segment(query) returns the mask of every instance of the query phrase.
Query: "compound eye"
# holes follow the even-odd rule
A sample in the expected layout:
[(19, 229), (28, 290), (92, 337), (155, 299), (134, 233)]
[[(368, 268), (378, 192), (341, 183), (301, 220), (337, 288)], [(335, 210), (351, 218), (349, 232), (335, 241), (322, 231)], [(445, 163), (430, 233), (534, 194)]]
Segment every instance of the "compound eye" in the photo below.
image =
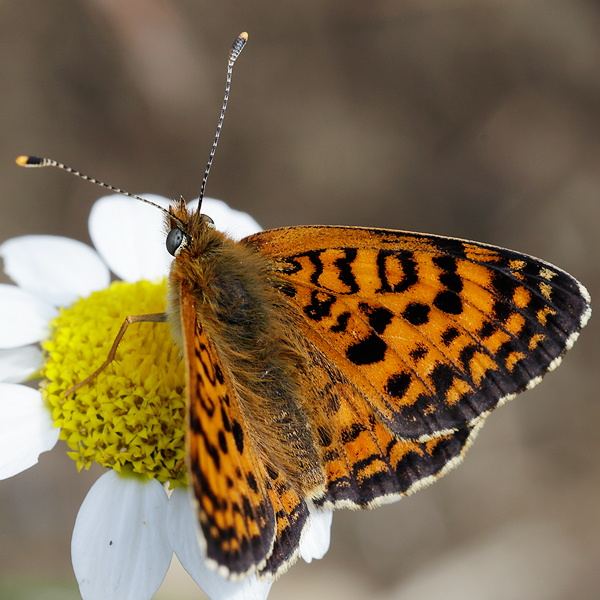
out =
[(167, 236), (166, 241), (166, 247), (168, 251), (171, 255), (176, 256), (179, 252), (187, 243), (187, 237), (182, 230), (177, 227), (173, 227)]

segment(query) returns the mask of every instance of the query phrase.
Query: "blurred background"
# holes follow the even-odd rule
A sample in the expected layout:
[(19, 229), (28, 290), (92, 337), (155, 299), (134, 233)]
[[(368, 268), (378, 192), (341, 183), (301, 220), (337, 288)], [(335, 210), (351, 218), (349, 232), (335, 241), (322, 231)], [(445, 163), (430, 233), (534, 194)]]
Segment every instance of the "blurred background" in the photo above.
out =
[[(87, 215), (102, 191), (56, 170), (24, 171), (13, 164), (17, 154), (49, 156), (130, 192), (196, 197), (221, 107), (227, 54), (237, 33), (248, 30), (251, 40), (237, 64), (227, 117), (207, 193), (251, 214), (266, 228), (299, 224), (342, 224), (397, 228), (474, 239), (539, 256), (576, 275), (597, 298), (600, 294), (600, 4), (593, 0), (307, 0), (302, 2), (165, 0), (4, 0), (0, 7), (0, 241), (27, 233), (70, 236), (88, 242)], [(331, 549), (323, 561), (297, 565), (272, 587), (271, 599), (343, 599), (590, 600), (600, 597), (600, 420), (597, 318), (593, 318), (562, 366), (539, 386), (493, 414), (462, 466), (433, 486), (393, 505), (366, 512), (339, 511), (334, 518)], [(100, 469), (79, 475), (62, 442), (34, 468), (0, 484), (0, 597), (12, 600), (79, 599), (70, 561), (70, 537), (78, 508)], [(178, 600), (202, 597), (190, 578), (175, 565), (157, 597)]]

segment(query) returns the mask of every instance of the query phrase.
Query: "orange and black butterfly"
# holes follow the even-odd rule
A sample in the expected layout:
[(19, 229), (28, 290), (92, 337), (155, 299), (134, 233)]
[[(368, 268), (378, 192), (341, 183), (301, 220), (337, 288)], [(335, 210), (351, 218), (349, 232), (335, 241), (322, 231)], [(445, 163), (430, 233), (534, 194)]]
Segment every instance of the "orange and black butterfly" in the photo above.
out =
[[(180, 332), (187, 372), (188, 434), (188, 469), (209, 562), (234, 579), (251, 572), (274, 578), (297, 558), (299, 541), (308, 522), (307, 500), (319, 507), (371, 507), (403, 497), (435, 481), (459, 463), (492, 409), (538, 383), (544, 374), (557, 366), (591, 315), (588, 291), (567, 273), (536, 258), (476, 242), (399, 231), (346, 227), (292, 227), (263, 231), (236, 242), (214, 228), (211, 218), (197, 211), (188, 212), (183, 199), (172, 206), (167, 217), (167, 248), (174, 257), (169, 278), (168, 319)], [(41, 159), (22, 159), (20, 164), (40, 164)]]
[(347, 227), (290, 227), (261, 232), (236, 242), (214, 229), (206, 215), (188, 214), (183, 203), (172, 209), (179, 221), (170, 223), (180, 240), (170, 275), (171, 317), (181, 321), (187, 369), (189, 422), (188, 465), (209, 558), (235, 575), (256, 569), (263, 575), (274, 576), (295, 557), (308, 514), (306, 499), (321, 507), (371, 507), (405, 496), (436, 480), (459, 463), (488, 415), (497, 406), (538, 383), (545, 373), (557, 367), (590, 315), (588, 291), (570, 275), (538, 259), (496, 247), (456, 239), (396, 231)]

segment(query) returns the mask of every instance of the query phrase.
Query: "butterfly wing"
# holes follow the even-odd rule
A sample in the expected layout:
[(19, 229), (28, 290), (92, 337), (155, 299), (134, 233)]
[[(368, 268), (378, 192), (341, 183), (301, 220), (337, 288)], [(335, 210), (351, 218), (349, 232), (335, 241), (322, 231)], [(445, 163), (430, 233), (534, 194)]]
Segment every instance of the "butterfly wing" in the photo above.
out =
[(298, 227), (266, 231), (246, 238), (246, 242), (275, 261), (275, 284), (303, 317), (307, 344), (314, 349), (314, 361), (335, 385), (322, 384), (321, 398), (330, 396), (329, 425), (324, 421), (321, 447), (328, 471), (328, 490), (322, 501), (330, 505), (349, 503), (363, 505), (408, 492), (442, 474), (460, 459), (490, 410), (539, 382), (542, 375), (556, 367), (590, 316), (589, 297), (584, 287), (568, 274), (538, 259), (492, 246), (436, 236), (383, 230), (340, 227)]
[(180, 288), (180, 304), (188, 382), (188, 473), (196, 502), (208, 563), (230, 578), (236, 579), (254, 571), (262, 571), (262, 575), (272, 579), (296, 557), (300, 537), (307, 522), (308, 510), (283, 473), (279, 473), (268, 467), (258, 454), (248, 425), (242, 413), (238, 397), (231, 383), (230, 376), (220, 359), (217, 350), (198, 321), (193, 294), (182, 284)]
[(368, 397), (357, 388), (326, 355), (322, 354), (309, 340), (313, 334), (306, 330), (312, 374), (312, 395), (324, 408), (315, 420), (317, 439), (328, 484), (323, 495), (314, 499), (315, 505), (332, 508), (349, 507), (371, 507), (392, 501), (409, 494), (435, 481), (458, 463), (473, 440), (482, 422), (472, 426), (461, 427), (451, 433), (420, 442), (399, 437), (379, 418)]
[(305, 502), (298, 494), (283, 472), (268, 467), (269, 481), (269, 496), (274, 508), (276, 519), (276, 535), (273, 550), (264, 566), (259, 573), (260, 577), (271, 580), (275, 579), (289, 568), (297, 559), (299, 555), (299, 543), (305, 527), (308, 523), (309, 512)]
[(188, 471), (197, 507), (208, 560), (227, 568), (230, 574), (243, 575), (262, 565), (272, 550), (275, 528), (274, 512), (267, 491), (259, 460), (241, 414), (235, 393), (229, 384), (228, 376), (202, 326), (197, 319), (194, 297), (182, 283), (180, 291), (181, 317), (187, 374), (188, 416)]

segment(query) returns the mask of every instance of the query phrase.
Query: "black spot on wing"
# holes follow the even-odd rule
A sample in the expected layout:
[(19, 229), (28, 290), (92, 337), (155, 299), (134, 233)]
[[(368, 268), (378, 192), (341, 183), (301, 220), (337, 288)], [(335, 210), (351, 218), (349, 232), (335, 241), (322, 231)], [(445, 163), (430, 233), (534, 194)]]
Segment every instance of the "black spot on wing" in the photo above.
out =
[(426, 324), (429, 320), (430, 305), (414, 302), (407, 305), (402, 315), (409, 323), (416, 326)]
[(292, 285), (286, 282), (285, 283), (281, 282), (283, 283), (278, 283), (276, 287), (281, 292), (286, 296), (290, 298), (294, 298), (295, 297), (297, 293), (296, 288)]
[(394, 316), (392, 312), (383, 307), (372, 307), (367, 303), (363, 302), (359, 304), (360, 310), (367, 316), (369, 324), (375, 331), (378, 334), (382, 335), (389, 324), (390, 324)]
[(209, 455), (213, 461), (216, 470), (220, 472), (220, 454), (218, 450), (211, 444), (207, 438), (203, 435), (206, 448)]
[(352, 271), (352, 264), (357, 256), (358, 250), (354, 248), (346, 248), (344, 258), (339, 258), (334, 261), (335, 266), (339, 269), (339, 279), (344, 285), (348, 287), (348, 293), (353, 294), (357, 293), (360, 288)]
[(476, 333), (480, 339), (484, 340), (492, 336), (497, 330), (497, 326), (490, 321), (485, 321), (481, 327)]
[(355, 423), (348, 427), (344, 428), (341, 432), (341, 439), (344, 444), (354, 441), (362, 432), (366, 431), (366, 427), (361, 423)]
[[(466, 259), (466, 251), (464, 243), (460, 240), (452, 238), (438, 237), (431, 236), (428, 240), (431, 244), (437, 247), (442, 256), (441, 258), (445, 257), (462, 259)], [(416, 235), (420, 237), (419, 234), (414, 234)]]
[(462, 366), (466, 373), (469, 373), (470, 367), (470, 362), (475, 354), (480, 351), (480, 346), (475, 344), (469, 344), (460, 350), (460, 361)]
[(400, 399), (406, 394), (410, 386), (413, 377), (407, 372), (402, 373), (396, 373), (389, 377), (385, 389), (390, 396)]
[(231, 432), (231, 426), (229, 418), (226, 412), (222, 406), (221, 411), (221, 415), (224, 427), (227, 432)]
[(454, 381), (456, 374), (455, 370), (447, 364), (441, 362), (436, 364), (430, 375), (430, 377), (433, 382), (437, 396), (442, 399), (445, 398), (447, 393)]
[(449, 326), (442, 334), (441, 339), (443, 344), (448, 347), (452, 344), (452, 343), (460, 334), (459, 330), (453, 326)]
[(239, 422), (234, 420), (233, 422), (232, 431), (238, 452), (241, 454), (243, 453), (244, 445), (244, 434), (241, 426)]
[(443, 270), (439, 277), (439, 281), (450, 291), (457, 293), (461, 292), (463, 288), (463, 282), (457, 271), (457, 260), (452, 256), (445, 255), (433, 257), (433, 263), (441, 269)]
[(509, 317), (513, 314), (514, 310), (510, 305), (500, 300), (495, 300), (492, 311), (493, 317), (496, 321), (501, 323), (505, 323)]
[(228, 448), (227, 443), (224, 432), (221, 430), (219, 430), (218, 435), (218, 439), (220, 448), (223, 453), (226, 454), (228, 453)]
[(347, 358), (355, 365), (363, 365), (372, 364), (383, 361), (387, 347), (387, 345), (377, 334), (373, 333), (364, 339), (348, 347), (346, 354)]
[(411, 251), (379, 250), (376, 261), (381, 285), (377, 292), (380, 293), (399, 293), (405, 291), (418, 282), (417, 264)]
[(331, 315), (331, 307), (335, 302), (335, 298), (333, 295), (317, 290), (313, 290), (311, 293), (311, 302), (304, 307), (304, 312), (310, 319), (318, 322), (327, 317)]
[(520, 281), (508, 275), (504, 272), (496, 269), (492, 274), (491, 281), (492, 286), (497, 295), (504, 300), (510, 302), (514, 294), (515, 289), (522, 285)]
[(419, 344), (409, 352), (409, 356), (416, 362), (417, 362), (423, 358), (429, 353), (429, 349), (423, 344)]
[(331, 327), (331, 332), (338, 333), (345, 332), (348, 325), (349, 319), (352, 313), (346, 312), (340, 314), (337, 318), (336, 324)]
[(445, 313), (456, 315), (461, 314), (463, 310), (462, 302), (459, 296), (454, 291), (444, 290), (437, 294), (434, 300), (434, 306)]
[(317, 285), (320, 276), (323, 272), (323, 263), (321, 259), (321, 250), (315, 250), (313, 251), (308, 251), (302, 255), (305, 256), (309, 259), (314, 267), (314, 270), (312, 274), (310, 279), (313, 284)]
[(218, 363), (215, 363), (214, 366), (216, 380), (221, 384), (223, 384), (225, 380), (224, 375), (220, 366)]
[(254, 493), (258, 493), (258, 485), (255, 477), (253, 473), (248, 473), (247, 476), (247, 481), (250, 488)]

